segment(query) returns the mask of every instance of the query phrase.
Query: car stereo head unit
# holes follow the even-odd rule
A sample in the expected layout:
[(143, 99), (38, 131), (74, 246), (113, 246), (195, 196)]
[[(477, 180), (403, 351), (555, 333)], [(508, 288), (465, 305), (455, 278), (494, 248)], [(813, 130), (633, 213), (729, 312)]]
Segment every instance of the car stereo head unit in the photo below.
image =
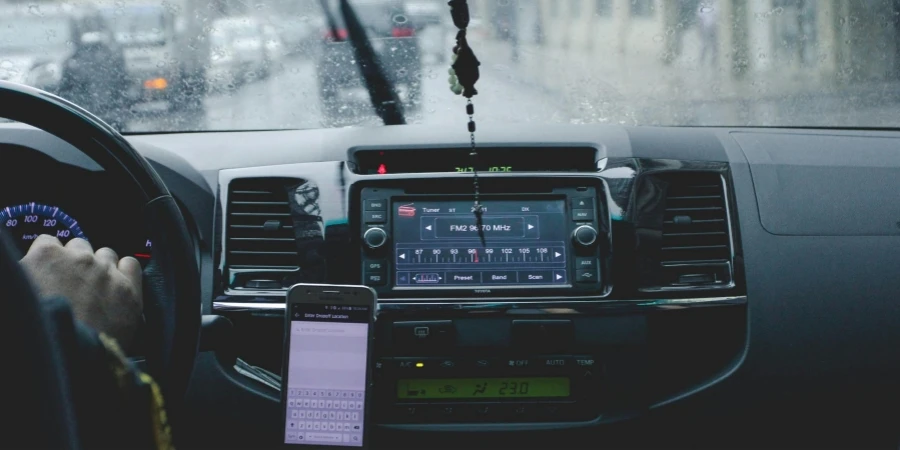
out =
[(609, 240), (609, 219), (602, 199), (602, 189), (595, 186), (558, 187), (551, 192), (535, 194), (516, 193), (480, 195), (483, 214), (479, 217), (473, 212), (474, 199), (471, 194), (413, 194), (398, 188), (362, 188), (360, 196), (363, 283), (377, 290), (380, 298), (418, 298), (453, 297), (451, 291), (469, 291), (488, 297), (600, 295), (604, 292), (604, 272)]

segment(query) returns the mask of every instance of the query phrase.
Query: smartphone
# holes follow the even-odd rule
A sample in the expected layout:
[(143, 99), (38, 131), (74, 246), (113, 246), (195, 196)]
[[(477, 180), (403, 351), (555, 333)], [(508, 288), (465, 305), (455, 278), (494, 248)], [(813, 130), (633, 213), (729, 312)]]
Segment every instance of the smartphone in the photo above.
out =
[(285, 446), (311, 448), (327, 448), (340, 447), (369, 448), (368, 422), (372, 381), (372, 359), (375, 313), (377, 296), (374, 290), (365, 286), (297, 284), (290, 289), (287, 296), (282, 388), (284, 439)]

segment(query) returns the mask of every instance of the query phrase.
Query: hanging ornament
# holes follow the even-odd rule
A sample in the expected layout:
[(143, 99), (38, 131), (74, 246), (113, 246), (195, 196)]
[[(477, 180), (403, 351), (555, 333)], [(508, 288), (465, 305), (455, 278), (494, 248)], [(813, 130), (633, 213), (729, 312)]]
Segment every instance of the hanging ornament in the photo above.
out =
[(475, 216), (478, 233), (482, 246), (486, 246), (483, 228), (483, 217), (484, 209), (480, 202), (480, 194), (478, 172), (478, 156), (475, 138), (476, 125), (474, 119), (474, 105), (471, 98), (479, 93), (474, 87), (480, 76), (479, 69), (480, 63), (468, 43), (466, 33), (470, 18), (468, 5), (466, 0), (451, 0), (447, 3), (451, 9), (451, 14), (454, 24), (458, 29), (456, 37), (456, 45), (452, 48), (451, 66), (449, 70), (448, 82), (453, 93), (467, 98), (466, 111), (468, 118), (467, 128), (470, 134), (470, 156), (473, 178), (474, 203), (472, 209)]

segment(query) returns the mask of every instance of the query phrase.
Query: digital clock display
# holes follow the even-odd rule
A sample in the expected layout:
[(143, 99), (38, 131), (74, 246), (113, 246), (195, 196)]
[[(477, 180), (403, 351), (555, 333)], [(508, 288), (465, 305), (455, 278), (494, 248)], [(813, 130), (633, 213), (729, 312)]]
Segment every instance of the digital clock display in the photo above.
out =
[(478, 151), (477, 161), (474, 165), (469, 148), (408, 149), (380, 150), (359, 150), (352, 153), (356, 172), (361, 174), (376, 175), (386, 175), (404, 173), (437, 173), (446, 172), (471, 173), (475, 167), (480, 172), (563, 172), (596, 171), (597, 150), (589, 147), (558, 147), (550, 148), (528, 147), (521, 148), (507, 147), (485, 147)]
[(529, 398), (557, 398), (570, 396), (570, 380), (566, 377), (509, 377), (507, 378), (456, 378), (434, 379), (402, 379), (398, 381), (397, 390), (397, 398), (404, 400), (427, 399), (478, 399)]
[[(490, 172), (513, 172), (513, 166), (490, 166), (480, 170)], [(455, 166), (455, 172), (460, 173), (470, 173), (474, 171), (473, 166)]]

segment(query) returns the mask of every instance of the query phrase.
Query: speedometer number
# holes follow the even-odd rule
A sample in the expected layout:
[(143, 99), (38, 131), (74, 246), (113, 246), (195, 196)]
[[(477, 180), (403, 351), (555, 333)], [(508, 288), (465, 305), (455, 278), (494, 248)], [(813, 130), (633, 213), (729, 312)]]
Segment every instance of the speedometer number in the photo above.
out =
[(4, 226), (10, 231), (18, 246), (23, 253), (27, 251), (33, 241), (43, 234), (54, 236), (64, 243), (75, 237), (87, 239), (76, 220), (62, 211), (58, 207), (35, 203), (28, 203), (0, 209), (0, 226)]

